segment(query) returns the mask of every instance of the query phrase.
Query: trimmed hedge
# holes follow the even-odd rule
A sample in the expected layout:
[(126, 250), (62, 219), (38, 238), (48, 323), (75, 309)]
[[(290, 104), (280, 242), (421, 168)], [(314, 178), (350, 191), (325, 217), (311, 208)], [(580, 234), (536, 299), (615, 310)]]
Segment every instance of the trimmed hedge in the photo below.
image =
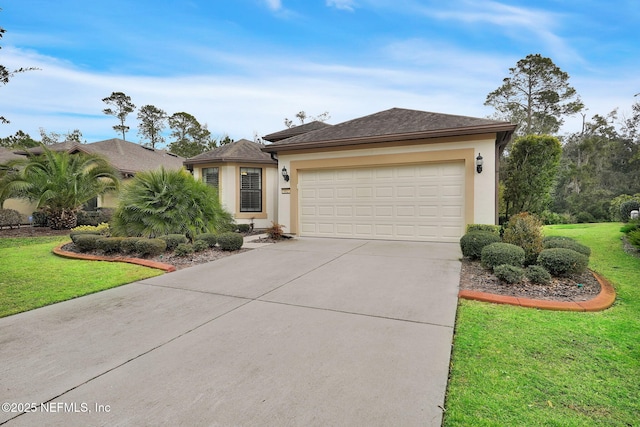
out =
[(550, 283), (551, 279), (551, 275), (544, 267), (537, 265), (529, 265), (525, 271), (525, 275), (530, 282), (536, 284), (546, 284)]
[(511, 284), (520, 282), (523, 279), (525, 270), (520, 267), (514, 266), (512, 265), (505, 264), (494, 267), (494, 273), (497, 278), (504, 282)]
[(96, 231), (88, 230), (79, 230), (77, 231), (71, 231), (70, 233), (70, 237), (74, 244), (77, 244), (78, 237), (90, 235), (101, 237), (105, 237), (102, 234)]
[(135, 244), (136, 253), (137, 252), (144, 256), (144, 255), (155, 256), (160, 254), (164, 252), (167, 248), (166, 242), (164, 240), (156, 238), (149, 239), (147, 238), (140, 238)]
[(560, 277), (583, 273), (587, 269), (589, 258), (585, 255), (570, 249), (562, 248), (551, 248), (549, 249), (544, 249), (540, 254), (538, 258), (538, 265), (546, 269), (551, 275)]
[(179, 244), (178, 244), (174, 251), (175, 255), (178, 256), (183, 257), (192, 254), (194, 251), (194, 246), (188, 243), (181, 243)]
[(105, 253), (116, 253), (121, 251), (121, 243), (126, 238), (120, 237), (102, 237), (96, 241), (96, 248), (103, 251)]
[(181, 234), (170, 234), (162, 236), (158, 238), (166, 242), (166, 250), (171, 251), (175, 250), (180, 244), (188, 243), (188, 240), (186, 236)]
[(469, 233), (478, 231), (496, 233), (494, 234), (500, 235), (500, 231), (501, 227), (499, 225), (485, 224), (468, 224), (466, 229), (466, 233)]
[(500, 265), (505, 264), (520, 267), (524, 264), (525, 258), (525, 251), (520, 247), (512, 244), (499, 242), (497, 243), (492, 243), (486, 246), (482, 249), (481, 258), (482, 265), (486, 268), (490, 268), (492, 269)]
[(460, 238), (460, 245), (463, 256), (472, 259), (480, 259), (483, 248), (487, 245), (501, 241), (499, 234), (487, 231), (471, 231)]
[(87, 252), (97, 249), (97, 240), (104, 238), (104, 237), (98, 234), (78, 234), (72, 239), (77, 248), (82, 252)]
[(209, 244), (204, 240), (200, 239), (201, 240), (194, 240), (193, 245), (193, 250), (196, 252), (201, 252), (206, 250), (210, 248)]
[(525, 264), (530, 265), (535, 264), (538, 256), (543, 248), (542, 223), (538, 217), (534, 215), (525, 212), (514, 215), (510, 218), (504, 229), (503, 242), (513, 244), (519, 246), (525, 250)]
[(222, 250), (231, 251), (239, 250), (242, 246), (244, 240), (242, 235), (238, 233), (230, 232), (226, 232), (218, 235), (218, 244)]
[(559, 248), (571, 249), (584, 255), (588, 257), (591, 255), (591, 249), (570, 238), (564, 239), (551, 239), (547, 240), (543, 243), (544, 249)]
[(251, 228), (250, 224), (238, 224), (237, 227), (238, 232), (243, 233), (249, 232)]
[(135, 253), (137, 249), (136, 250), (136, 245), (138, 241), (142, 239), (141, 237), (125, 237), (122, 241), (121, 240), (120, 249), (122, 253), (127, 254)]
[(217, 237), (215, 234), (211, 233), (205, 233), (197, 235), (196, 235), (194, 239), (194, 244), (199, 241), (203, 241), (207, 243), (209, 247), (213, 247), (216, 245), (217, 241)]

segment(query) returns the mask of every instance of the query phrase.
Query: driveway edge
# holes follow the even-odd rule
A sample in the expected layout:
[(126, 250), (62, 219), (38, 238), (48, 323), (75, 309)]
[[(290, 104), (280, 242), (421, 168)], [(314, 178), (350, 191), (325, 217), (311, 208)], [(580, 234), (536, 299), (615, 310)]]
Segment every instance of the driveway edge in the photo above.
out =
[(600, 284), (601, 290), (599, 294), (593, 299), (586, 301), (571, 302), (540, 300), (501, 295), (469, 290), (463, 290), (459, 291), (459, 298), (491, 303), (512, 305), (531, 308), (536, 308), (545, 310), (591, 312), (602, 311), (612, 306), (615, 301), (616, 295), (615, 289), (607, 280), (595, 273), (591, 272)]

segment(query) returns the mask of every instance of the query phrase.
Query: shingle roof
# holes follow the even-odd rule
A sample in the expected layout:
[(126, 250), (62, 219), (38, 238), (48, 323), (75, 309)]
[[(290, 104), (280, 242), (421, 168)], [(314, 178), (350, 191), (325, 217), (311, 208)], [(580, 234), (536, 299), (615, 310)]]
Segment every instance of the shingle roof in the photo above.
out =
[[(100, 155), (106, 158), (110, 163), (114, 167), (124, 174), (134, 174), (141, 171), (152, 170), (163, 166), (167, 169), (181, 169), (183, 164), (184, 158), (164, 150), (155, 149), (116, 138), (85, 144), (73, 142), (64, 142), (47, 146), (50, 150), (57, 151), (66, 151), (71, 153), (82, 152)], [(31, 152), (37, 154), (43, 151), (41, 147), (36, 147), (28, 150)]]
[(510, 135), (516, 127), (512, 123), (479, 118), (396, 108), (387, 110), (281, 140), (265, 147), (264, 151), (271, 152), (309, 148), (354, 145), (366, 143), (386, 142), (452, 136), (505, 132)]
[(218, 162), (234, 162), (257, 163), (269, 163), (278, 164), (272, 159), (270, 155), (262, 151), (264, 145), (244, 139), (242, 139), (231, 143), (226, 144), (209, 151), (185, 160), (183, 164), (188, 165)]
[(288, 138), (309, 132), (332, 126), (331, 125), (323, 122), (318, 121), (314, 121), (309, 123), (296, 126), (283, 130), (263, 136), (263, 140), (264, 139), (268, 141), (275, 142)]
[(6, 148), (4, 147), (0, 147), (0, 164), (7, 162), (11, 160), (21, 159), (24, 157), (14, 153), (15, 150)]

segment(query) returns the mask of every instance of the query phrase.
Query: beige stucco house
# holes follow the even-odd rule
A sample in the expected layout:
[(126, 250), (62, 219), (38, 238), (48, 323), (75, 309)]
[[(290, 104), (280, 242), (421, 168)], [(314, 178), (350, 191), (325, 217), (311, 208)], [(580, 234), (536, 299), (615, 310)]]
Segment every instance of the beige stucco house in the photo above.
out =
[(241, 139), (185, 160), (183, 165), (193, 173), (194, 178), (200, 180), (217, 189), (220, 200), (224, 208), (233, 215), (238, 224), (253, 224), (255, 228), (263, 229), (269, 227), (278, 220), (277, 214), (278, 164), (270, 155), (262, 151), (263, 145), (245, 139)]
[(278, 158), (277, 221), (285, 226), (285, 231), (302, 236), (454, 242), (459, 240), (468, 223), (497, 224), (497, 158), (512, 136), (515, 126), (506, 122), (485, 119), (395, 108), (335, 125), (318, 124), (290, 129), (265, 136), (264, 140), (273, 142), (261, 150)]
[[(80, 152), (99, 155), (107, 159), (112, 166), (117, 169), (123, 178), (123, 184), (126, 185), (127, 181), (137, 173), (143, 171), (156, 169), (162, 166), (166, 168), (176, 170), (181, 169), (184, 158), (164, 150), (155, 149), (120, 139), (112, 139), (85, 144), (74, 142), (65, 142), (47, 146), (48, 149), (55, 151), (65, 151), (72, 154)], [(16, 209), (26, 220), (36, 208), (34, 204), (21, 199), (9, 199), (4, 202), (2, 207), (6, 209)], [(117, 192), (108, 192), (91, 202), (92, 208), (115, 208), (117, 204)], [(26, 156), (27, 152), (18, 150), (11, 153), (11, 158), (6, 154), (7, 160)], [(37, 154), (42, 153), (43, 149), (39, 147), (29, 149), (29, 153)]]

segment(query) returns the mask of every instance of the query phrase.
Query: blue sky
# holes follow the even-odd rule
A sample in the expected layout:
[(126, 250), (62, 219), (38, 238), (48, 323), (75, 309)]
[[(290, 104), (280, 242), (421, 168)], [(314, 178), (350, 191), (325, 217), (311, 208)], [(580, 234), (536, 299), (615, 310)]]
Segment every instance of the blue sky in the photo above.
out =
[[(640, 91), (640, 37), (637, 32), (640, 4), (637, 0), (579, 0), (501, 1), (467, 0), (431, 1), (401, 0), (209, 0), (163, 1), (11, 0), (0, 4), (0, 26), (7, 30), (1, 42), (0, 63), (10, 68), (37, 67), (41, 70), (16, 75), (8, 85), (0, 86), (0, 113), (12, 121), (10, 125), (0, 125), (0, 138), (21, 130), (39, 138), (38, 128), (63, 134), (78, 128), (88, 142), (117, 137), (114, 118), (101, 113), (106, 106), (101, 100), (115, 91), (125, 92), (138, 107), (152, 103), (168, 113), (189, 112), (218, 136), (228, 133), (233, 139), (251, 138), (284, 129), (283, 119), (303, 110), (314, 116), (329, 111), (332, 124), (395, 107), (481, 117), (490, 116), (492, 109), (483, 105), (487, 94), (500, 86), (510, 67), (530, 53), (539, 53), (548, 57), (571, 76), (570, 80), (588, 108), (587, 115), (605, 114), (618, 107), (621, 115), (628, 114)], [(136, 112), (128, 116), (129, 140), (138, 142)], [(579, 131), (581, 118), (568, 119), (563, 131)]]

